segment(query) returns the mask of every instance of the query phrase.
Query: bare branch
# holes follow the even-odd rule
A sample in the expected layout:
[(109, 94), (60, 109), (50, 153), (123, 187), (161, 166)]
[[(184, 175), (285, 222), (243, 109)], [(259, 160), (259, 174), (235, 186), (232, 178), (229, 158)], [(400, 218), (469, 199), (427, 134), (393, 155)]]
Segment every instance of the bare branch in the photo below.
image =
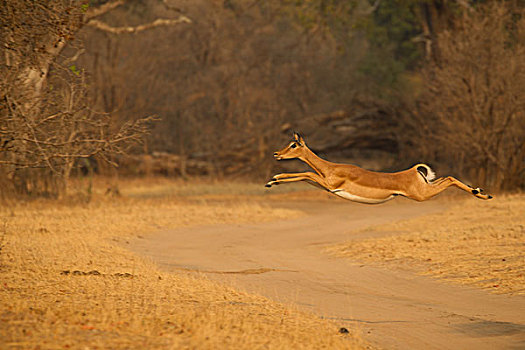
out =
[(115, 34), (132, 33), (136, 33), (153, 28), (163, 26), (169, 26), (176, 25), (182, 23), (193, 23), (188, 17), (182, 15), (176, 19), (157, 19), (154, 21), (149, 23), (136, 26), (113, 27), (101, 21), (95, 19), (88, 21), (87, 25), (91, 26), (100, 30)]
[(124, 4), (126, 2), (123, 0), (116, 0), (114, 1), (110, 1), (102, 5), (95, 7), (91, 8), (90, 7), (86, 13), (85, 18), (88, 22), (94, 18), (102, 15)]
[(65, 60), (64, 59), (64, 64), (69, 64), (77, 61), (80, 55), (82, 55), (85, 51), (86, 50), (82, 48), (82, 49), (77, 50), (77, 51), (74, 56)]

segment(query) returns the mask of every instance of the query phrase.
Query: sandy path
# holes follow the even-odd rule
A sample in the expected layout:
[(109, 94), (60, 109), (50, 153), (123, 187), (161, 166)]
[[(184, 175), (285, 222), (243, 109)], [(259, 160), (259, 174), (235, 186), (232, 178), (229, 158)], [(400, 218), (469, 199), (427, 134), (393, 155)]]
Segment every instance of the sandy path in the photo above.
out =
[(377, 206), (366, 206), (338, 200), (324, 202), (292, 203), (309, 214), (300, 219), (251, 225), (201, 227), (161, 232), (149, 238), (136, 241), (132, 249), (151, 258), (165, 268), (175, 270), (196, 270), (206, 274), (210, 279), (226, 281), (238, 288), (258, 293), (280, 301), (291, 302), (302, 308), (337, 321), (341, 327), (360, 328), (364, 338), (377, 347), (389, 349), (509, 349), (525, 348), (525, 298), (489, 294), (482, 290), (442, 283), (433, 279), (398, 270), (389, 270), (367, 266), (353, 265), (342, 259), (333, 258), (321, 253), (321, 246), (345, 241), (355, 229), (435, 212), (443, 209), (443, 203), (434, 201), (419, 203), (399, 199), (393, 202)]

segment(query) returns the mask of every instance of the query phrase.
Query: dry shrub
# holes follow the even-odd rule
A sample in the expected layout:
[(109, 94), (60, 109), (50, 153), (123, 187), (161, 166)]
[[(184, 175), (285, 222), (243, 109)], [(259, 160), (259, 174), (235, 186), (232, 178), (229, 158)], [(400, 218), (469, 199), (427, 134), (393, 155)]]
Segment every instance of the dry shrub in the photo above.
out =
[(456, 174), (461, 175), (493, 189), (511, 189), (525, 186), (525, 9), (498, 1), (466, 11), (455, 20), (452, 28), (441, 33), (436, 42), (439, 52), (437, 60), (428, 64), (423, 71), (425, 89), (419, 97), (413, 114), (405, 120), (403, 133), (407, 151), (415, 152), (427, 159), (434, 159)]

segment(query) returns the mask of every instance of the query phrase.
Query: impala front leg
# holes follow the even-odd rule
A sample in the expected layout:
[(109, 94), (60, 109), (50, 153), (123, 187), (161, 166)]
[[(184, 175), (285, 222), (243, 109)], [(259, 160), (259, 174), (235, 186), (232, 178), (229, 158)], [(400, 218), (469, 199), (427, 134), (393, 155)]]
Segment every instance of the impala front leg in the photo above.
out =
[(326, 182), (320, 175), (310, 172), (305, 172), (303, 173), (287, 173), (275, 175), (265, 186), (270, 187), (273, 185), (277, 185), (281, 183), (289, 182), (306, 181), (310, 181), (320, 185), (324, 188), (328, 189)]

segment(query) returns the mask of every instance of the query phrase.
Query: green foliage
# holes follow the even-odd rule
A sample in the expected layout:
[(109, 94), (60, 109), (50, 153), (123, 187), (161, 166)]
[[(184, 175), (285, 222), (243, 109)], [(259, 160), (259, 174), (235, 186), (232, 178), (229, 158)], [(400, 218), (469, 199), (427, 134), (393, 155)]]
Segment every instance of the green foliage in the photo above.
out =
[(392, 46), (389, 46), (382, 49), (373, 47), (369, 49), (364, 59), (360, 64), (359, 71), (364, 79), (371, 81), (374, 88), (377, 86), (388, 90), (394, 88), (400, 84), (400, 80), (407, 67), (401, 61), (395, 59), (392, 55)]
[(420, 1), (407, 0), (392, 1), (382, 2), (378, 8), (371, 16), (367, 28), (367, 36), (372, 46), (379, 49), (386, 50), (391, 53), (393, 59), (404, 65), (405, 68), (412, 68), (421, 56), (421, 48), (412, 40), (421, 33), (421, 26), (416, 15), (417, 8)]
[(77, 65), (70, 65), (69, 68), (71, 72), (77, 76), (80, 76), (81, 72), (76, 66)]
[(425, 0), (404, 0), (382, 1), (374, 8), (375, 0), (367, 4), (357, 1), (327, 0), (284, 0), (285, 8), (297, 24), (310, 31), (321, 31), (331, 36), (337, 43), (340, 55), (360, 53), (351, 52), (355, 47), (354, 43), (357, 37), (364, 37), (368, 43), (366, 51), (360, 64), (359, 71), (362, 77), (373, 90), (378, 92), (378, 96), (388, 94), (388, 90), (397, 89), (403, 85), (403, 77), (407, 71), (415, 71), (422, 57), (423, 44), (412, 40), (422, 33), (420, 19), (417, 14)]
[(325, 30), (335, 36), (342, 31), (345, 32), (352, 28), (353, 17), (357, 7), (358, 1), (354, 0), (349, 1), (347, 0), (284, 0), (282, 3), (286, 12), (301, 26), (308, 30), (316, 30), (318, 29)]
[(421, 25), (417, 17), (417, 11), (421, 1), (414, 0), (382, 1), (376, 10), (369, 16), (360, 21), (359, 26), (365, 33), (370, 46), (360, 68), (360, 72), (375, 85), (381, 89), (391, 90), (403, 85), (402, 77), (406, 71), (414, 71), (422, 57), (422, 45), (412, 40), (422, 33)]

